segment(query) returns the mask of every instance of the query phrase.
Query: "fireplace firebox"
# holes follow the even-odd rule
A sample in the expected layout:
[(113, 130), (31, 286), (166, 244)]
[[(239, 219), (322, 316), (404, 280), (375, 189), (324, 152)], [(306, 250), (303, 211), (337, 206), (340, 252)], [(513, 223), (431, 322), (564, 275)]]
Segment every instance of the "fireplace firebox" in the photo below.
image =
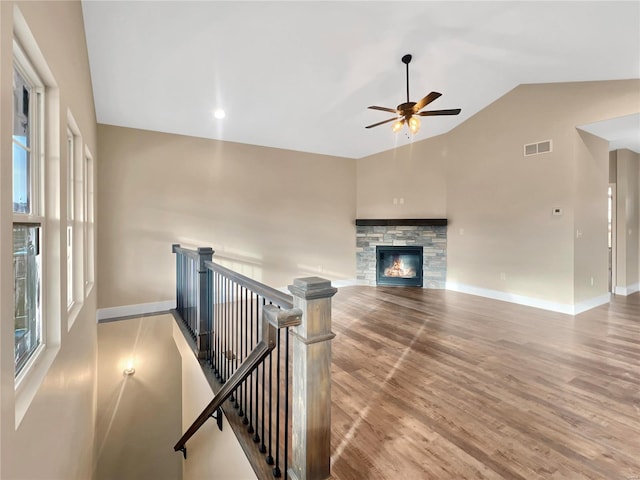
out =
[(423, 246), (376, 246), (376, 285), (413, 286), (423, 287)]

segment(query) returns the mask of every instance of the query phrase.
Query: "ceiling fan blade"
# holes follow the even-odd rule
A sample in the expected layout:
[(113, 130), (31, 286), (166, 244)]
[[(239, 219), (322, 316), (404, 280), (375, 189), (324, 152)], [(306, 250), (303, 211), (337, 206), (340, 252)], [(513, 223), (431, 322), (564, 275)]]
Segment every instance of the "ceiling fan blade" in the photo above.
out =
[(426, 96), (416, 103), (414, 107), (414, 112), (417, 112), (433, 101), (440, 97), (442, 94), (438, 92), (431, 92)]
[(460, 113), (461, 109), (457, 108), (459, 109), (450, 109), (440, 110), (426, 111), (417, 113), (417, 115), (422, 116), (427, 116), (448, 115), (456, 115)]
[(375, 106), (370, 106), (367, 108), (371, 109), (384, 111), (397, 114), (399, 112), (395, 109), (385, 107)]
[(374, 127), (393, 121), (398, 120), (398, 117), (394, 117), (389, 119), (364, 127), (368, 129)]

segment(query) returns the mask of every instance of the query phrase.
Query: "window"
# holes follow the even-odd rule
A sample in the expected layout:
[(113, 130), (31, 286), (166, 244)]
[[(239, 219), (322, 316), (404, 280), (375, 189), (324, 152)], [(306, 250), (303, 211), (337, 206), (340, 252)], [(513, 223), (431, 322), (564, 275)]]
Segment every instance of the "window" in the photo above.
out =
[(70, 331), (84, 301), (84, 228), (83, 224), (84, 194), (84, 160), (81, 134), (77, 124), (69, 109), (67, 115), (67, 190), (66, 253), (67, 288), (67, 326)]
[(89, 150), (85, 147), (84, 178), (84, 193), (83, 197), (84, 203), (83, 207), (84, 219), (84, 270), (85, 296), (88, 295), (94, 282), (94, 187), (94, 160)]
[(20, 49), (16, 45), (13, 79), (13, 236), (14, 301), (15, 372), (17, 377), (29, 362), (42, 348), (45, 335), (42, 317), (42, 265), (44, 209), (42, 189), (43, 169), (42, 161), (43, 145), (43, 123), (44, 89), (41, 81)]
[(67, 309), (70, 310), (74, 305), (74, 240), (73, 236), (74, 232), (74, 187), (74, 147), (75, 141), (74, 136), (71, 130), (67, 130), (67, 218), (66, 241), (66, 255), (67, 277)]

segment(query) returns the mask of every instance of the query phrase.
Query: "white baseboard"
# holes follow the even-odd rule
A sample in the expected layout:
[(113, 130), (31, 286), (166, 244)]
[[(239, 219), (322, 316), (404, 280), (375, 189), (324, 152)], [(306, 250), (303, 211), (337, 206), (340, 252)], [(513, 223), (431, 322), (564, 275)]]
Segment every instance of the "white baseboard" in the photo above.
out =
[(551, 302), (535, 298), (467, 285), (448, 281), (445, 289), (498, 300), (541, 309), (571, 315), (575, 315), (604, 304), (610, 302), (610, 294), (606, 294), (577, 304), (564, 304), (555, 302)]
[(605, 294), (591, 299), (586, 301), (580, 302), (574, 305), (574, 315), (576, 315), (605, 304), (609, 303), (611, 299), (611, 293), (607, 293)]
[(338, 288), (359, 285), (358, 280), (354, 278), (353, 279), (335, 280), (331, 281), (333, 287)]
[(640, 283), (636, 283), (629, 286), (616, 286), (615, 289), (615, 294), (618, 295), (627, 296), (637, 292), (640, 291)]
[(98, 309), (97, 312), (97, 321), (123, 317), (149, 314), (167, 311), (176, 308), (176, 300), (168, 300), (166, 301), (156, 302), (123, 306)]

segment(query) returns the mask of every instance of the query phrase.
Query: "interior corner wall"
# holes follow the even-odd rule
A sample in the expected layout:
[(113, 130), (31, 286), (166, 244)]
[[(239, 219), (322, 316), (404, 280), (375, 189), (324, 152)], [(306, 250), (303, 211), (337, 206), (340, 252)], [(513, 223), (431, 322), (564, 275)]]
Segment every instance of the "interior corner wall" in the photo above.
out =
[(99, 307), (105, 308), (161, 302), (175, 299), (175, 259), (170, 247), (174, 242), (190, 248), (209, 246), (215, 250), (214, 260), (247, 276), (277, 288), (286, 287), (296, 277), (319, 276), (334, 280), (355, 279), (355, 160), (112, 126), (99, 125), (98, 200), (98, 255)]
[(574, 305), (587, 305), (591, 302), (602, 303), (609, 301), (609, 250), (607, 238), (608, 224), (609, 148), (608, 141), (578, 129), (575, 134), (575, 161), (574, 165), (575, 195), (573, 202), (575, 206), (574, 229)]
[[(59, 150), (51, 148), (46, 153), (45, 171), (48, 176), (48, 207), (65, 215), (66, 175), (60, 174), (59, 183), (52, 183), (59, 171), (63, 172), (66, 165), (66, 136), (67, 110), (71, 111), (82, 134), (83, 143), (95, 153), (97, 148), (95, 113), (83, 22), (81, 2), (63, 1), (37, 2), (2, 0), (0, 4), (0, 216), (0, 305), (2, 321), (0, 325), (0, 479), (21, 479), (84, 480), (92, 478), (94, 463), (96, 380), (96, 298), (95, 287), (85, 300), (72, 327), (68, 328), (66, 304), (63, 298), (55, 299), (56, 311), (49, 310), (52, 329), (60, 329), (59, 348), (43, 380), (37, 386), (21, 420), (16, 419), (17, 397), (15, 388), (13, 307), (14, 301), (12, 219), (12, 110), (13, 48), (14, 26), (24, 33), (23, 22), (29, 31), (29, 49), (36, 48), (47, 64), (56, 86), (49, 96), (57, 107), (50, 109), (48, 118), (54, 126), (48, 145), (59, 144)], [(53, 245), (60, 245), (59, 258), (66, 258), (65, 228), (59, 228), (60, 238), (51, 238)], [(65, 267), (53, 269), (60, 285), (66, 285), (66, 271)]]
[[(601, 152), (603, 144), (583, 141), (575, 126), (636, 112), (640, 99), (640, 80), (618, 81), (520, 85), (446, 134), (358, 160), (358, 216), (440, 216), (448, 218), (447, 251), (447, 288), (568, 313), (575, 313), (577, 303), (598, 302), (607, 294), (606, 267), (607, 250), (593, 252), (592, 237), (606, 239), (606, 192), (599, 189), (609, 178), (600, 153), (593, 158), (592, 147)], [(392, 178), (412, 179), (400, 189), (394, 186), (382, 202), (374, 197), (386, 183), (384, 171)], [(524, 144), (552, 140), (553, 152), (524, 157)], [(584, 240), (577, 251), (574, 239), (576, 221), (580, 224)], [(588, 207), (596, 202), (603, 217), (589, 217)], [(392, 198), (419, 199), (401, 207), (393, 205)], [(587, 274), (588, 287), (576, 289), (576, 267), (582, 283)], [(561, 209), (562, 215), (551, 214), (556, 207)], [(590, 255), (597, 257), (594, 263), (585, 259)], [(594, 289), (589, 283), (594, 275)]]
[(627, 295), (640, 290), (640, 160), (640, 154), (626, 149), (617, 150), (617, 177), (616, 188), (617, 192), (616, 237), (616, 249), (617, 253), (615, 290), (616, 294)]

